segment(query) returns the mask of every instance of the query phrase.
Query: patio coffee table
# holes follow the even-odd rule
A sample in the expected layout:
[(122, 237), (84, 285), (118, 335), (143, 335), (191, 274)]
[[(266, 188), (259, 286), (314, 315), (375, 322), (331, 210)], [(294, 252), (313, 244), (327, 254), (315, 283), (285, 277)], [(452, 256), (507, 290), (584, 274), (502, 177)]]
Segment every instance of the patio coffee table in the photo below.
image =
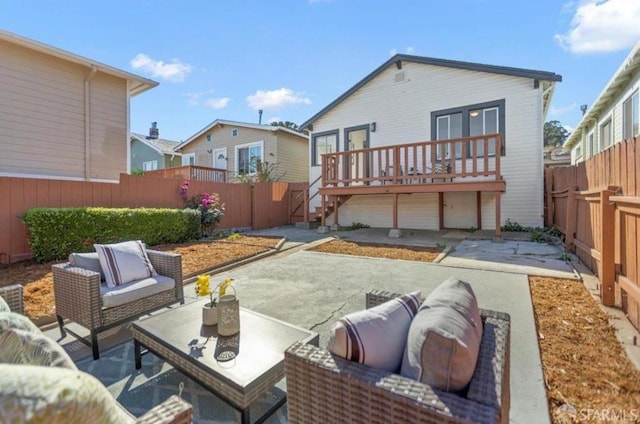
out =
[[(250, 422), (249, 406), (284, 377), (284, 350), (297, 341), (318, 345), (319, 339), (316, 333), (252, 311), (240, 307), (240, 331), (237, 335), (226, 337), (217, 335), (217, 326), (202, 326), (202, 302), (194, 302), (151, 317), (135, 321), (132, 326), (135, 350), (135, 367), (140, 370), (143, 347), (165, 360), (173, 366), (221, 398), (239, 412), (242, 424)], [(261, 423), (286, 402), (286, 395), (255, 422)]]

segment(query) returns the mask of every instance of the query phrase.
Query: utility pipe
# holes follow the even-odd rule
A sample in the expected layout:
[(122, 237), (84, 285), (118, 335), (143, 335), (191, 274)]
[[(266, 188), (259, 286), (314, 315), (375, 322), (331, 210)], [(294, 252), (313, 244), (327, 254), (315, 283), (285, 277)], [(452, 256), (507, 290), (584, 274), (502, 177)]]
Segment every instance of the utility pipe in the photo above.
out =
[(90, 182), (91, 176), (91, 145), (90, 141), (91, 133), (90, 134), (91, 127), (90, 98), (91, 100), (90, 82), (98, 71), (95, 65), (91, 65), (91, 68), (85, 77), (84, 82), (84, 116), (85, 120), (84, 127), (84, 137), (85, 173), (85, 180)]

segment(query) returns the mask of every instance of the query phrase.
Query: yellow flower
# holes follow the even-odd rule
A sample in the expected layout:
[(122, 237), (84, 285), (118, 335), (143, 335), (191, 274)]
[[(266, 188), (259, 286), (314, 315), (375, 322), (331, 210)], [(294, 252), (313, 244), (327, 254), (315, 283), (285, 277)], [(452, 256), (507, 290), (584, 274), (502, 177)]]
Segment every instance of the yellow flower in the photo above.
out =
[[(210, 286), (210, 279), (209, 275), (198, 275), (195, 285), (195, 291), (197, 296), (205, 296), (209, 295), (211, 298), (212, 292)], [(213, 299), (210, 300), (213, 301)]]
[(219, 290), (220, 296), (224, 296), (226, 294), (226, 290), (231, 284), (233, 280), (234, 279), (228, 278), (221, 282), (219, 286), (220, 286)]

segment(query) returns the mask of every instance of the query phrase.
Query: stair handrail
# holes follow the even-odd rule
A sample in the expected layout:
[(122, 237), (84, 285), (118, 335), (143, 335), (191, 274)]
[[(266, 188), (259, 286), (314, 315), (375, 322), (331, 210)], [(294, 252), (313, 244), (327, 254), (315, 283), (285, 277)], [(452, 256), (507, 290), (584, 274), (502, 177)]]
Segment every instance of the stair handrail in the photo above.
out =
[(319, 190), (316, 191), (313, 196), (309, 196), (311, 187), (317, 183), (322, 177), (322, 174), (307, 186), (300, 194), (299, 194), (293, 199), (296, 203), (300, 197), (304, 195), (303, 203), (304, 209), (303, 214), (304, 212), (304, 221), (302, 222), (308, 223), (309, 219), (309, 204), (311, 199), (318, 195)]

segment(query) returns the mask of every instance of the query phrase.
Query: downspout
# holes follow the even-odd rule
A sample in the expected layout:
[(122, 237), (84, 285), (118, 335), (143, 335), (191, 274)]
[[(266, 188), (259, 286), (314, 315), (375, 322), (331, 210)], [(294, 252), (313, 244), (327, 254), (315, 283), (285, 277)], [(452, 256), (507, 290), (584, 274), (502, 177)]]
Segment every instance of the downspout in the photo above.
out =
[(96, 65), (91, 65), (91, 68), (84, 80), (84, 115), (85, 119), (84, 128), (84, 136), (85, 140), (84, 144), (85, 164), (85, 180), (90, 182), (91, 168), (91, 150), (90, 135), (91, 126), (90, 103), (91, 96), (90, 87), (90, 83), (97, 71)]

